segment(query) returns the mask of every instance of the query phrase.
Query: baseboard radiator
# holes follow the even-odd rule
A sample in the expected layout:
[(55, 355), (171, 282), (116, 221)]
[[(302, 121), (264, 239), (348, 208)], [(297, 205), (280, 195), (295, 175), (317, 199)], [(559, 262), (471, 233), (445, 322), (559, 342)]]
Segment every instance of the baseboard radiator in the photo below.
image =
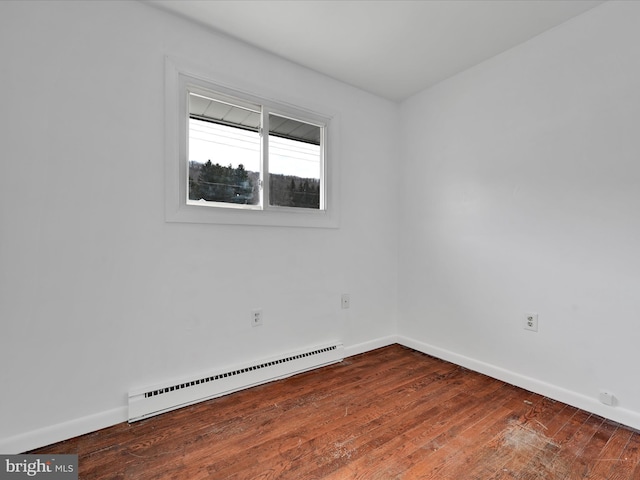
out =
[(129, 422), (133, 422), (209, 399), (221, 396), (254, 386), (284, 378), (319, 367), (342, 361), (344, 357), (344, 347), (340, 342), (326, 345), (312, 347), (304, 350), (225, 369), (161, 384), (133, 390), (129, 393), (128, 410)]

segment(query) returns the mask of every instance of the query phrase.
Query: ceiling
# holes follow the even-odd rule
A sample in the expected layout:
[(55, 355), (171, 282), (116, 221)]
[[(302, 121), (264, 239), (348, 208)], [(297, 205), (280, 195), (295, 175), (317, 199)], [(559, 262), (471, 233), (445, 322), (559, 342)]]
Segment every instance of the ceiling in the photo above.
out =
[(382, 97), (399, 101), (515, 46), (600, 4), (603, 0), (343, 0), (147, 0), (151, 4), (180, 15), (309, 68)]

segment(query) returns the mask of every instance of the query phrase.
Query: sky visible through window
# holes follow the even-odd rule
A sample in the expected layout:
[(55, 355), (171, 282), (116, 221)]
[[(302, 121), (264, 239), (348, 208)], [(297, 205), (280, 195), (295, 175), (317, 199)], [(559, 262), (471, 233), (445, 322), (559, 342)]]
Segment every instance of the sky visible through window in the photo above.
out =
[[(246, 130), (194, 119), (189, 119), (189, 160), (205, 164), (209, 159), (213, 164), (218, 163), (222, 166), (226, 166), (230, 164), (236, 169), (240, 163), (244, 165), (245, 170), (257, 172), (260, 170), (260, 138), (257, 132)], [(270, 135), (269, 146), (269, 169), (270, 173), (296, 176), (302, 178), (320, 179), (320, 146)]]

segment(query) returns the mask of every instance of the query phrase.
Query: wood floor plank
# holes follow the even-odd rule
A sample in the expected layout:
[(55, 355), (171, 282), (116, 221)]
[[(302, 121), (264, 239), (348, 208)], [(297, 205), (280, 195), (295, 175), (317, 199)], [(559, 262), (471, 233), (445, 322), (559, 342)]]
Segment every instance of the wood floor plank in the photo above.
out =
[(421, 422), (410, 419), (406, 430), (399, 434), (390, 429), (382, 428), (374, 432), (367, 432), (366, 437), (373, 438), (369, 445), (373, 445), (373, 449), (369, 450), (365, 456), (358, 459), (348, 464), (356, 476), (369, 476), (377, 471), (376, 467), (377, 463), (395, 463), (404, 462), (410, 465), (411, 461), (406, 459), (419, 450), (425, 450), (433, 447), (424, 447), (425, 444), (438, 438), (455, 428), (459, 424), (471, 419), (482, 410), (482, 395), (490, 396), (498, 402), (507, 397), (505, 385), (495, 381), (487, 384), (485, 388), (478, 389), (474, 392), (480, 397), (473, 396), (472, 390), (462, 389), (458, 391), (456, 396), (440, 403), (436, 403), (431, 412), (432, 417)]
[[(333, 446), (333, 448), (321, 455), (316, 455), (315, 462), (300, 462), (295, 470), (296, 475), (307, 475), (310, 466), (317, 466), (316, 470), (329, 471), (336, 468), (347, 459), (352, 460), (355, 456), (356, 449), (361, 454), (365, 451), (367, 446), (362, 444), (368, 437), (359, 434), (363, 431), (370, 433), (382, 431), (392, 437), (405, 429), (406, 425), (398, 426), (398, 422), (408, 416), (411, 423), (419, 421), (415, 413), (417, 402), (422, 403), (429, 400), (425, 395), (424, 390), (418, 386), (422, 383), (419, 378), (405, 389), (396, 389), (394, 393), (403, 397), (403, 402), (392, 408), (389, 404), (388, 397), (379, 397), (361, 408), (356, 405), (352, 410), (352, 414), (348, 420), (349, 414), (339, 421), (340, 425), (325, 429), (322, 434), (311, 441), (313, 448), (307, 448), (311, 452), (322, 451), (322, 446)], [(431, 400), (438, 395), (451, 395), (455, 390), (451, 389), (449, 383), (441, 381), (437, 389), (432, 389), (430, 393)], [(369, 406), (373, 406), (378, 413), (372, 417)], [(447, 374), (447, 380), (452, 382), (455, 377)], [(313, 429), (318, 432), (318, 428)]]
[(611, 422), (605, 421), (605, 419), (599, 419), (592, 415), (593, 434), (591, 438), (580, 453), (576, 457), (570, 469), (570, 473), (567, 479), (577, 479), (582, 480), (586, 478), (594, 467), (594, 459), (598, 458), (614, 432), (617, 426)]
[[(334, 379), (340, 379), (338, 383), (332, 383), (330, 378), (326, 385), (316, 385), (312, 382), (302, 383), (302, 388), (299, 384), (304, 378), (306, 373), (288, 383), (288, 387), (285, 391), (276, 383), (258, 387), (255, 393), (261, 392), (260, 398), (270, 399), (265, 403), (247, 402), (243, 404), (242, 399), (228, 411), (223, 407), (214, 409), (219, 412), (212, 420), (224, 412), (229, 417), (214, 424), (215, 428), (209, 427), (208, 431), (201, 432), (202, 437), (217, 441), (226, 441), (228, 451), (242, 450), (242, 446), (250, 442), (254, 443), (258, 440), (269, 441), (269, 438), (263, 438), (264, 432), (272, 430), (270, 425), (279, 420), (284, 414), (289, 422), (300, 422), (306, 418), (306, 414), (301, 411), (301, 407), (313, 404), (331, 396), (332, 392), (339, 392), (342, 388), (344, 380), (349, 375), (336, 375)], [(409, 363), (403, 358), (401, 363), (396, 359), (390, 363), (386, 361), (381, 367), (385, 372), (395, 367), (402, 367), (404, 371), (409, 369)], [(215, 461), (217, 455), (224, 459), (228, 458), (227, 452), (221, 450), (212, 454), (204, 449), (203, 456), (210, 462)], [(136, 445), (137, 455), (153, 456), (154, 452)], [(201, 461), (198, 455), (192, 455), (192, 461), (197, 462)], [(167, 448), (164, 444), (158, 454)], [(246, 392), (242, 392), (238, 397), (246, 396)], [(396, 378), (388, 374), (385, 378)], [(321, 390), (318, 386), (327, 387)], [(174, 427), (170, 430), (175, 434)]]
[[(533, 394), (515, 388), (510, 385), (506, 385), (506, 389), (509, 393), (505, 401), (496, 403), (493, 407), (485, 407), (482, 418), (477, 423), (465, 425), (465, 430), (458, 436), (447, 443), (445, 448), (450, 451), (449, 456), (445, 457), (440, 466), (431, 469), (429, 474), (419, 474), (425, 478), (440, 478), (444, 475), (451, 478), (470, 478), (470, 471), (479, 468), (479, 463), (486, 461), (487, 457), (478, 452), (485, 446), (491, 443), (512, 425), (516, 424), (530, 407), (530, 398), (533, 398)], [(428, 459), (431, 464), (437, 457), (434, 455)], [(504, 411), (505, 415), (498, 417), (499, 411)], [(420, 472), (419, 467), (416, 472)]]
[(573, 462), (576, 452), (582, 448), (582, 443), (584, 439), (581, 429), (591, 416), (589, 413), (576, 409), (573, 413), (559, 430), (553, 436), (549, 437), (551, 443), (558, 447), (553, 456), (545, 457), (546, 463), (538, 464), (539, 469), (533, 478), (537, 480), (547, 480), (550, 478), (560, 478), (564, 479), (569, 473), (569, 465)]
[(624, 449), (618, 462), (613, 463), (612, 467), (608, 474), (607, 480), (621, 480), (635, 478), (639, 478), (632, 475), (637, 471), (640, 460), (640, 434), (634, 433), (636, 434), (631, 435)]
[(130, 425), (125, 423), (30, 452), (35, 453), (78, 453), (81, 480), (169, 480), (327, 479), (332, 480), (418, 479), (457, 480), (569, 480), (573, 479), (630, 480), (640, 478), (640, 434), (591, 414), (398, 345), (394, 345), (346, 359), (344, 362), (177, 410)]
[(606, 479), (613, 465), (619, 461), (629, 440), (634, 433), (618, 425), (612, 424), (615, 425), (615, 429), (605, 446), (598, 456), (592, 462), (592, 468), (585, 478), (592, 480)]
[[(313, 445), (320, 444), (339, 443), (343, 441), (340, 436), (355, 430), (361, 425), (372, 424), (382, 415), (394, 416), (398, 411), (390, 411), (384, 394), (372, 400), (365, 397), (364, 403), (347, 396), (334, 399), (330, 402), (324, 402), (320, 401), (299, 412), (302, 418), (297, 418), (290, 416), (285, 419), (289, 424), (297, 426), (287, 436), (290, 441), (287, 446), (263, 437), (252, 448), (249, 455), (244, 455), (228, 459), (229, 466), (216, 469), (216, 473), (222, 475), (233, 470), (238, 470), (256, 462), (256, 456), (251, 454), (260, 452), (260, 459), (273, 457), (275, 454), (286, 455), (290, 449), (298, 449), (304, 442), (304, 446), (309, 451), (314, 451)], [(404, 394), (406, 402), (404, 408), (411, 404), (411, 391), (422, 391), (415, 384), (425, 384), (424, 380), (435, 374), (434, 369), (430, 368), (422, 371), (414, 370), (414, 378), (398, 376), (394, 382), (386, 382), (383, 391), (392, 389), (398, 394)], [(318, 415), (317, 409), (321, 409), (323, 418), (321, 422), (310, 425), (305, 421), (309, 416)], [(345, 433), (340, 432), (345, 429)]]
[[(528, 425), (528, 421), (536, 409), (540, 410), (543, 398), (539, 398), (536, 403), (531, 402), (529, 409), (523, 416), (502, 429), (486, 444), (468, 455), (465, 461), (467, 465), (465, 478), (481, 480), (498, 476), (500, 471), (505, 471), (506, 465), (510, 464), (512, 469), (516, 465), (526, 464), (530, 459), (544, 449), (548, 444), (544, 436)], [(523, 400), (526, 405), (529, 400)]]
[(522, 422), (510, 431), (505, 431), (500, 443), (495, 446), (496, 451), (493, 455), (494, 463), (486, 462), (476, 474), (474, 478), (482, 479), (487, 478), (512, 478), (517, 477), (522, 480), (533, 480), (538, 474), (557, 454), (558, 446), (549, 439), (549, 434), (557, 432), (557, 420), (567, 406), (546, 398), (541, 398), (532, 405), (530, 410), (526, 413)]

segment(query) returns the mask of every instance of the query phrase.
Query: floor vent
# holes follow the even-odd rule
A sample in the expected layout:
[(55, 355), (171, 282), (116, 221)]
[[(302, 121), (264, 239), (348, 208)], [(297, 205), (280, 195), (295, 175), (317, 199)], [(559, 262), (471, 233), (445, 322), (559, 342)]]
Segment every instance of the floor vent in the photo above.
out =
[(343, 344), (336, 343), (331, 345), (316, 347), (300, 352), (285, 355), (204, 375), (135, 390), (129, 393), (129, 422), (133, 422), (188, 405), (289, 376), (318, 367), (341, 361), (343, 357)]

